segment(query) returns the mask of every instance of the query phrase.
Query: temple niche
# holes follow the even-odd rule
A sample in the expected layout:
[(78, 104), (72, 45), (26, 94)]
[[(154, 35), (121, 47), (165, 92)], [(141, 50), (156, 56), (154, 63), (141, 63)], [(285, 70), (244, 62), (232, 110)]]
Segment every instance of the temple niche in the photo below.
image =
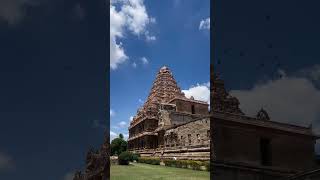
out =
[(208, 103), (206, 102), (195, 100), (194, 97), (187, 98), (181, 90), (174, 78), (172, 73), (168, 67), (163, 66), (159, 71), (154, 82), (147, 100), (134, 117), (129, 127), (128, 149), (133, 152), (139, 153), (142, 156), (148, 156), (164, 158), (188, 159), (209, 160), (210, 158), (210, 138), (207, 134), (210, 128), (210, 121), (208, 107)]

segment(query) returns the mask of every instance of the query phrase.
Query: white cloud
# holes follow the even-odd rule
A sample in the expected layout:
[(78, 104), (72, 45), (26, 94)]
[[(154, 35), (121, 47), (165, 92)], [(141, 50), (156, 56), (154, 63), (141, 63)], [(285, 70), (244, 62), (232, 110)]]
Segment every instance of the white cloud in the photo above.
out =
[[(126, 54), (124, 48), (120, 39), (124, 38), (124, 33), (127, 31), (137, 36), (144, 34), (147, 40), (154, 40), (157, 38), (149, 34), (149, 31), (146, 30), (149, 23), (155, 23), (155, 18), (149, 16), (148, 14), (143, 0), (112, 0), (110, 6), (110, 66), (112, 70), (118, 69), (118, 66), (130, 58)], [(116, 9), (116, 4), (119, 5), (119, 10)]]
[[(117, 132), (110, 131), (110, 141), (111, 141), (116, 138), (118, 138), (120, 133), (115, 133)], [(129, 135), (125, 133), (122, 133), (124, 137), (124, 139), (128, 139)]]
[(156, 19), (153, 17), (151, 17), (149, 22), (154, 24), (155, 22), (156, 24)]
[(320, 65), (314, 65), (314, 66), (307, 68), (301, 70), (301, 72), (300, 70), (298, 74), (302, 75), (300, 76), (305, 76), (313, 81), (314, 81), (319, 84), (320, 82), (319, 83), (320, 79)]
[(147, 58), (146, 57), (142, 57), (141, 60), (143, 64), (148, 64), (149, 62)]
[(133, 61), (132, 65), (135, 69), (137, 66), (138, 65), (134, 62)]
[(123, 37), (125, 23), (126, 23), (125, 15), (121, 12), (117, 12), (114, 6), (111, 5), (110, 8), (110, 65), (111, 69), (117, 69), (118, 65), (124, 62), (128, 59), (127, 55), (125, 53), (121, 42), (117, 43), (117, 38), (119, 38)]
[(123, 134), (125, 140), (126, 139), (127, 140), (129, 136), (129, 134)]
[(128, 29), (132, 31), (135, 35), (139, 35), (143, 32), (144, 32), (148, 23), (150, 23), (150, 19), (147, 13), (146, 8), (144, 4), (143, 0), (127, 0), (129, 1), (124, 1), (124, 2), (121, 8), (121, 12), (125, 14), (126, 18), (126, 23), (128, 27)]
[(140, 102), (138, 103), (144, 103), (142, 99), (137, 100)]
[(114, 110), (110, 109), (110, 117), (116, 116), (115, 115), (115, 114)]
[(124, 62), (128, 59), (128, 56), (126, 55), (122, 46), (122, 43), (117, 44), (115, 39), (114, 37), (110, 37), (110, 68), (114, 70), (118, 68), (119, 64), (123, 63)]
[(285, 71), (281, 69), (280, 70), (279, 68), (278, 73), (281, 77), (287, 77), (287, 75)]
[(111, 141), (119, 136), (118, 135), (118, 134), (112, 131), (110, 131), (110, 141)]
[[(312, 82), (308, 78), (304, 77), (300, 77), (292, 76), (290, 77), (286, 76), (276, 80), (271, 80), (263, 84), (256, 84), (252, 89), (246, 90), (234, 90), (230, 92), (230, 93), (238, 98), (240, 102), (240, 108), (247, 114), (252, 116), (256, 114), (258, 110), (262, 107), (267, 110), (272, 121), (276, 121), (304, 126), (309, 126), (312, 121), (315, 125), (320, 124), (316, 121), (320, 119), (320, 90), (316, 88)], [(279, 71), (279, 73), (286, 75), (284, 71)], [(314, 73), (310, 71), (309, 73)]]
[(193, 96), (195, 100), (206, 101), (204, 102), (210, 103), (210, 92), (209, 83), (204, 83), (206, 84), (198, 84), (195, 86), (193, 86), (186, 90), (182, 90), (182, 91), (188, 99), (189, 98), (192, 96)]
[(122, 121), (118, 123), (118, 125), (120, 128), (124, 128), (127, 127), (127, 123), (124, 121)]
[(199, 30), (210, 30), (210, 17), (206, 18), (208, 19), (204, 19), (200, 21)]
[(155, 38), (157, 37), (153, 36), (146, 35), (146, 40), (149, 41), (155, 41), (157, 39)]
[(74, 176), (74, 172), (69, 172), (64, 176), (63, 180), (73, 180)]
[(117, 126), (112, 126), (113, 129), (119, 129), (119, 127)]
[(132, 121), (134, 117), (133, 116), (129, 116), (131, 117), (129, 118), (130, 122)]
[(115, 132), (111, 131), (110, 132), (110, 136), (117, 136), (117, 134)]
[(1, 171), (5, 171), (12, 170), (14, 167), (14, 162), (11, 156), (9, 156), (9, 155), (2, 152), (0, 152), (0, 173)]
[(155, 41), (156, 39), (157, 38), (153, 35), (150, 35), (148, 31), (146, 31), (145, 36), (146, 36), (146, 40), (149, 41)]

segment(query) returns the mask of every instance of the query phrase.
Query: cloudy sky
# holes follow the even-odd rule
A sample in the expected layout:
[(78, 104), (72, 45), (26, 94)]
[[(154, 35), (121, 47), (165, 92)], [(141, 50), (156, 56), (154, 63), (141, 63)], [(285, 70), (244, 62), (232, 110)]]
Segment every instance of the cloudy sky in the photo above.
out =
[(0, 0), (0, 7), (0, 101), (0, 179), (7, 180), (62, 180), (68, 178), (73, 171), (84, 167), (86, 153), (90, 146), (98, 147), (103, 141), (103, 131), (94, 127), (95, 120), (106, 121), (105, 106), (107, 101), (106, 79), (105, 72), (108, 65), (106, 34), (107, 9), (104, 2), (95, 1), (57, 0)]
[(186, 1), (180, 0), (146, 1), (141, 0), (119, 1), (114, 0), (110, 7), (111, 30), (110, 37), (110, 99), (110, 114), (111, 120), (110, 133), (112, 139), (122, 132), (126, 138), (128, 135), (128, 127), (131, 118), (146, 99), (153, 82), (159, 69), (164, 65), (168, 66), (171, 70), (181, 89), (185, 90), (185, 94), (189, 96), (193, 95), (197, 99), (209, 101), (209, 89), (208, 84), (209, 80), (210, 46), (210, 8), (210, 0), (201, 1), (195, 0)]

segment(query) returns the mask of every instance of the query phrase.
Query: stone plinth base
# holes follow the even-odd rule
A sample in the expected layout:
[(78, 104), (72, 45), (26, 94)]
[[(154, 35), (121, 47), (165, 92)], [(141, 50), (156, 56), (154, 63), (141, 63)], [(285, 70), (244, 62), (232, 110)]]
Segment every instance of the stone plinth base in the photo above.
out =
[(153, 157), (169, 159), (186, 160), (194, 160), (209, 161), (210, 159), (210, 148), (208, 147), (203, 147), (201, 148), (195, 148), (189, 149), (185, 148), (177, 149), (155, 150), (150, 150), (140, 151), (136, 152), (139, 153), (141, 157)]

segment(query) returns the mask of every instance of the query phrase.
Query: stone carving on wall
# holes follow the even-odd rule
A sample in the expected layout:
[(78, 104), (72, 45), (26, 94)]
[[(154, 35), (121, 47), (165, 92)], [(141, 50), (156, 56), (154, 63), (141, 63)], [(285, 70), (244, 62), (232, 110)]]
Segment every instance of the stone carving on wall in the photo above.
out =
[(267, 113), (262, 107), (258, 113), (257, 112), (256, 118), (259, 120), (270, 120), (268, 113)]

